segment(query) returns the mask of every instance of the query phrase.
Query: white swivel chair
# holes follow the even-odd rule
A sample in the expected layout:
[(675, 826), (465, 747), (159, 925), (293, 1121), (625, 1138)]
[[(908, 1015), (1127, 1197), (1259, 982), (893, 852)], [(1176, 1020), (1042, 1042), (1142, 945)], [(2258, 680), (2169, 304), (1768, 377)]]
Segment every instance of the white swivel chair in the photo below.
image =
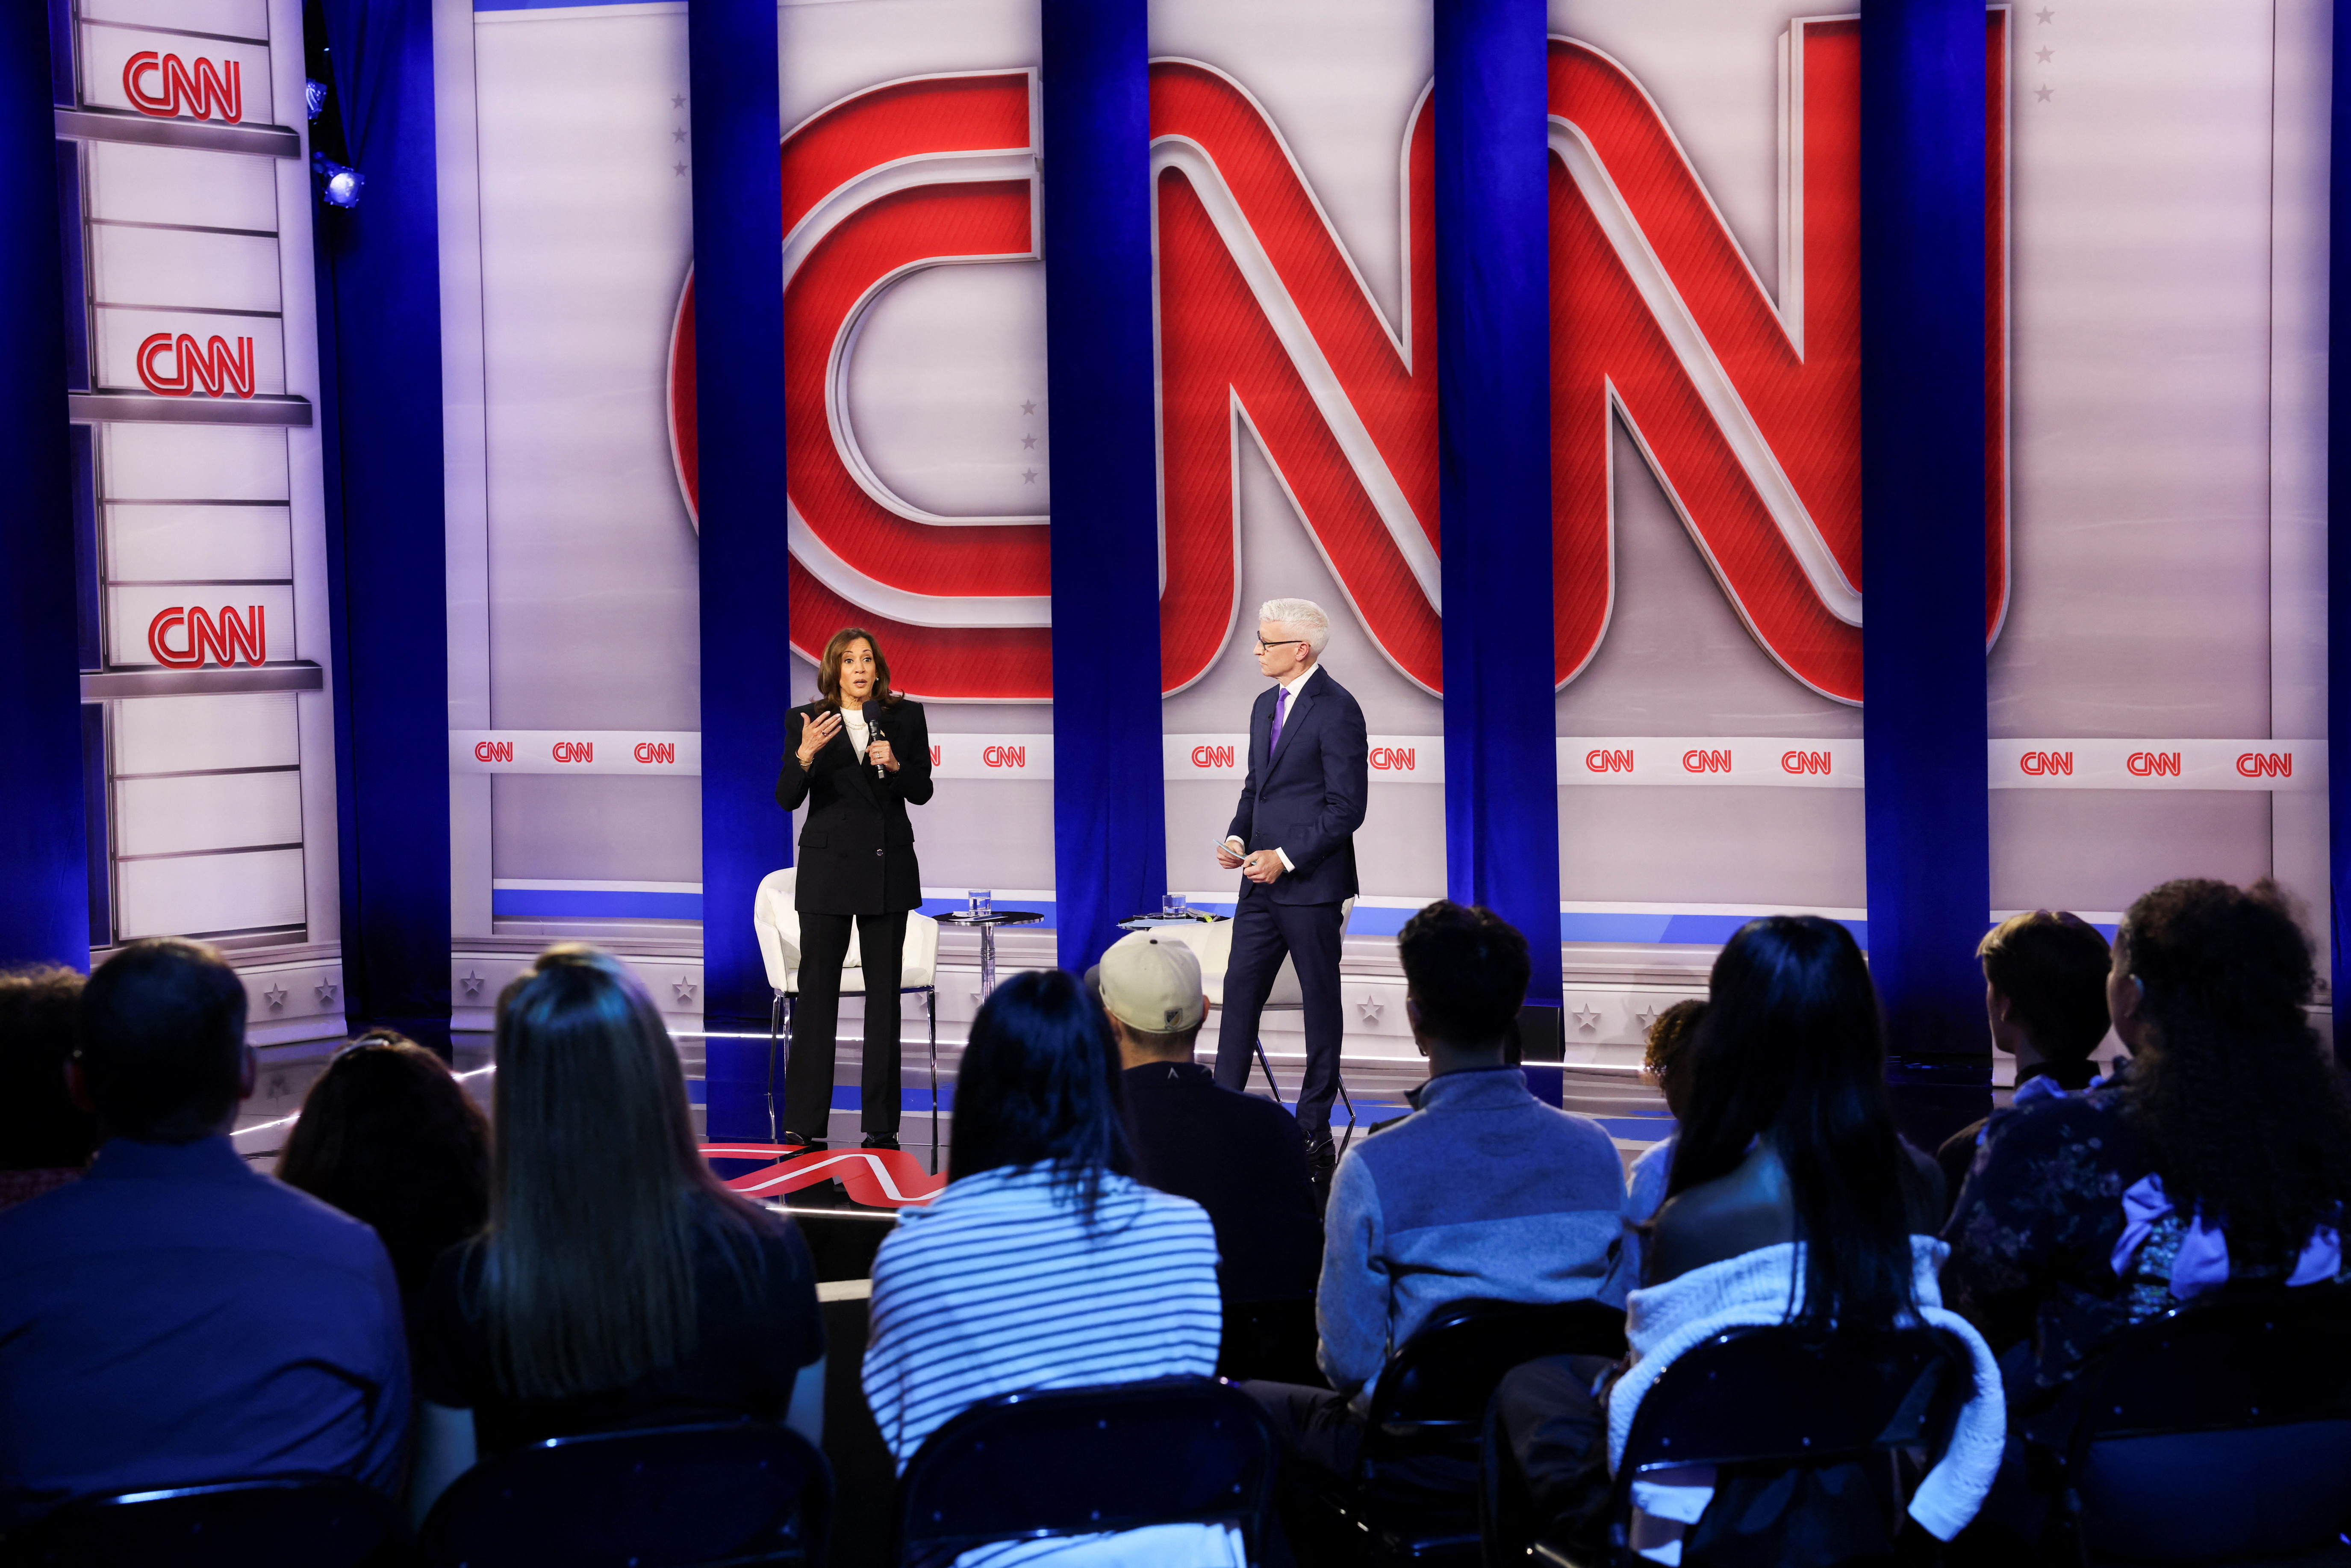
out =
[[(1201, 965), (1204, 989), (1209, 1004), (1222, 1009), (1225, 977), (1229, 967), (1234, 922), (1220, 919), (1212, 923), (1196, 922), (1156, 929), (1155, 935), (1173, 935), (1193, 949)], [(1302, 989), (1292, 957), (1286, 955), (1270, 990), (1264, 1011), (1303, 1011)], [(1282, 1099), (1260, 1036), (1255, 1042), (1257, 1061), (1278, 1104)], [(1347, 1130), (1340, 1148), (1343, 1154), (1356, 1126), (1356, 1116), (1342, 1077), (1336, 1086), (1347, 1116)], [(1343, 902), (1343, 941), (1355, 899)]]
[[(755, 895), (754, 923), (773, 998), (767, 1092), (771, 1141), (778, 1136), (776, 1099), (777, 1047), (780, 1040), (788, 1070), (793, 1011), (799, 993), (799, 971), (801, 960), (799, 920), (794, 904), (796, 868), (785, 868), (767, 874)], [(936, 1174), (938, 1144), (938, 1093), (936, 1022), (936, 970), (939, 926), (933, 918), (915, 912), (908, 914), (898, 993), (924, 995), (927, 1023), (931, 1111), (931, 1174)], [(869, 992), (869, 978), (862, 963), (858, 933), (852, 925), (841, 983), (841, 995), (868, 995), (868, 1006), (882, 1005)], [(820, 1127), (811, 1135), (824, 1135)]]

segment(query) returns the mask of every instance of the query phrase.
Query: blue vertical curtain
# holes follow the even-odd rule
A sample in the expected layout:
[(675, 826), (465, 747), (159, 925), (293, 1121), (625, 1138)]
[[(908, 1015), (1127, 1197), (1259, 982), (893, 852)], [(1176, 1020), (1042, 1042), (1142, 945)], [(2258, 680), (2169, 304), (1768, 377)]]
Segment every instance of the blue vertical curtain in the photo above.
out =
[(8, 750), (0, 787), (0, 965), (46, 959), (86, 967), (89, 950), (83, 759), (83, 720), (79, 704), (75, 532), (67, 409), (68, 348), (64, 317), (49, 7), (26, 1), (0, 8), (0, 298), (16, 302), (0, 314), (0, 472), (7, 475), (8, 500), (0, 508), (0, 727)]
[(693, 215), (700, 610), (704, 959), (709, 1133), (713, 1138), (767, 1137), (766, 1040), (727, 1040), (727, 1031), (766, 1031), (772, 998), (750, 919), (757, 888), (765, 874), (792, 863), (791, 820), (774, 800), (790, 705), (788, 609), (778, 37), (775, 0), (690, 0), (687, 15)]
[(323, 0), (328, 47), (349, 160), (366, 181), (357, 209), (317, 208), (322, 402), (336, 717), (343, 970), (350, 1021), (397, 1028), (421, 1040), (445, 1044), (451, 1010), (451, 901), (446, 604), (435, 132), (431, 0)]
[(1543, 0), (1437, 0), (1435, 8), (1435, 162), (1447, 888), (1455, 901), (1489, 905), (1528, 935), (1533, 963), (1529, 1001), (1557, 1007), (1562, 998), (1551, 474), (1547, 37)]
[(1161, 728), (1155, 354), (1152, 291), (1146, 0), (1042, 0), (1042, 153), (1049, 182), (1043, 204), (1051, 491), (1052, 679), (1056, 736), (1054, 787), (1058, 963), (1081, 972), (1118, 936), (1117, 922), (1156, 905), (1165, 888), (1165, 840)]
[[(2351, 738), (2351, 308), (2331, 311), (2328, 334), (2327, 664), (2329, 738)], [(2332, 100), (2330, 128), (2330, 299), (2351, 300), (2351, 93), (2340, 85), (2351, 82), (2351, 0), (2337, 0), (2333, 8), (2333, 81), (2338, 85)], [(2328, 786), (2330, 835), (2329, 898), (2331, 996), (2339, 999), (2351, 976), (2345, 946), (2346, 890), (2351, 887), (2351, 757), (2330, 768)], [(2334, 1035), (2337, 1059), (2351, 1065), (2351, 1037), (2338, 1022)]]
[(1861, 46), (1862, 478), (1866, 605), (1864, 632), (1866, 872), (1871, 967), (1886, 1009), (1896, 1112), (1907, 1133), (1926, 1146), (1989, 1109), (1991, 1056), (1975, 946), (1987, 928), (1990, 904), (1985, 636), (1981, 587), (1985, 580), (1985, 10), (1982, 0), (1865, 0)]

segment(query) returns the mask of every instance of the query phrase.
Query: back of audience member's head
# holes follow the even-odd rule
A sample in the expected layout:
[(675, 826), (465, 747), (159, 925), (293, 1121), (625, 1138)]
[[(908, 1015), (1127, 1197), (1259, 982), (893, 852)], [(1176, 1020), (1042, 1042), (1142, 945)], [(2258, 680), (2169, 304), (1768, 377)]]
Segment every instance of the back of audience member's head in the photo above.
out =
[(978, 1009), (957, 1074), (952, 1126), (951, 1181), (1001, 1169), (1048, 1166), (1092, 1223), (1105, 1172), (1131, 1176), (1134, 1167), (1122, 1118), (1121, 1062), (1107, 1016), (1092, 992), (1074, 976), (1058, 969), (1020, 973), (998, 986)]
[(1108, 948), (1098, 969), (1098, 996), (1128, 1053), (1142, 1061), (1190, 1061), (1206, 1015), (1207, 1002), (1198, 958), (1185, 943), (1171, 937), (1162, 942), (1150, 932), (1136, 932)]
[(2071, 913), (2037, 910), (2007, 917), (1983, 938), (1977, 950), (1990, 989), (2009, 1004), (2012, 1019), (2062, 1087), (2085, 1088), (2095, 1072), (2089, 1060), (2109, 1029), (2105, 986), (2111, 957), (2107, 943), (2095, 928)]
[(279, 1178), (370, 1225), (386, 1245), (405, 1300), (414, 1302), (440, 1250), (478, 1230), (487, 1216), (489, 1122), (439, 1056), (390, 1030), (363, 1034), (333, 1059), (310, 1088), (276, 1168)]
[(2245, 890), (2218, 881), (2185, 880), (2163, 883), (2134, 903), (2117, 933), (2113, 966), (2116, 1017), (2136, 1035), (2126, 1092), (2126, 1115), (2148, 1149), (2176, 1210), (2225, 1225), (2232, 1260), (2271, 1269), (2291, 1263), (2318, 1224), (2343, 1225), (2337, 1206), (2351, 1202), (2351, 1101), (2304, 1010), (2316, 980), (2309, 945), (2283, 891), (2266, 879)]
[(1655, 1079), (1671, 1114), (1678, 1121), (1686, 1114), (1692, 1075), (1690, 1069), (1690, 1046), (1708, 1007), (1703, 999), (1686, 998), (1670, 1006), (1653, 1020), (1646, 1034), (1644, 1068)]
[(1408, 1007), (1416, 1014), (1420, 1031), (1454, 1048), (1474, 1051), (1506, 1042), (1523, 1005), (1531, 971), (1526, 938), (1490, 909), (1440, 900), (1424, 907), (1406, 921), (1398, 936), (1399, 952), (1407, 984)]
[(495, 1373), (505, 1390), (522, 1398), (555, 1398), (625, 1386), (689, 1354), (696, 1333), (695, 1231), (710, 1223), (744, 1240), (766, 1219), (722, 1187), (695, 1145), (683, 1071), (663, 1019), (641, 982), (614, 956), (581, 943), (550, 947), (502, 993), (496, 1009), (491, 1189), (482, 1280), (484, 1315)]
[(246, 997), (242, 982), (215, 949), (182, 938), (152, 938), (131, 943), (96, 969), (83, 989), (79, 1009), (79, 1044), (76, 1057), (81, 1084), (107, 1134), (145, 1142), (178, 1145), (225, 1132), (252, 1082), (246, 1042)]
[(1675, 1151), (1668, 1197), (1728, 1175), (1743, 1162), (1756, 1139), (1768, 1141), (1786, 1173), (1804, 1249), (1807, 1321), (1876, 1322), (1909, 1305), (1913, 1270), (1903, 1178), (1908, 1175), (1886, 1090), (1880, 1012), (1866, 965), (1850, 932), (1835, 922), (1812, 915), (1777, 915), (1749, 922), (1728, 943), (1712, 967), (1708, 1004), (1689, 1053), (1690, 1097)]
[(53, 965), (0, 972), (0, 1170), (78, 1169), (87, 1166), (99, 1140), (94, 1115), (73, 1103), (64, 1072), (75, 1049), (77, 1011), (85, 977), (74, 970)]

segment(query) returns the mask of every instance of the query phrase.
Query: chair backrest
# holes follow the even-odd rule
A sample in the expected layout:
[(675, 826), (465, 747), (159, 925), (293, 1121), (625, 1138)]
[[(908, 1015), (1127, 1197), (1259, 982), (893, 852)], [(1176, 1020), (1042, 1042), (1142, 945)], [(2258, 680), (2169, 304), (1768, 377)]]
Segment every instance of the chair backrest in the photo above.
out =
[(799, 967), (800, 955), (798, 915), (794, 904), (797, 868), (786, 867), (766, 874), (755, 894), (753, 920), (768, 981), (774, 991), (792, 990), (791, 974)]
[(1924, 1327), (1825, 1333), (1792, 1324), (1727, 1331), (1681, 1354), (1652, 1385), (1635, 1411), (1619, 1473), (1622, 1479), (1649, 1469), (1694, 1465), (1823, 1464), (1886, 1449), (1920, 1447), (1938, 1451), (1972, 1385), (1971, 1364), (1959, 1343), (1943, 1331)]
[(902, 1563), (943, 1565), (974, 1547), (992, 1542), (1129, 1530), (1165, 1523), (1228, 1524), (1241, 1531), (1249, 1561), (1257, 1561), (1275, 1467), (1275, 1437), (1257, 1401), (1230, 1385), (1204, 1378), (1171, 1378), (1125, 1385), (1008, 1395), (971, 1406), (940, 1427), (923, 1444), (903, 1475)]
[(795, 1432), (762, 1423), (740, 1422), (648, 1429), (556, 1439), (489, 1458), (461, 1476), (434, 1505), (420, 1538), (428, 1564), (493, 1568), (568, 1563), (631, 1563), (642, 1568), (676, 1568), (712, 1563), (802, 1563), (820, 1561), (831, 1486), (831, 1472), (821, 1454)]
[(909, 914), (902, 953), (901, 989), (920, 989), (936, 985), (937, 959), (940, 928), (935, 919), (917, 912)]
[(2211, 1563), (2289, 1556), (2334, 1545), (2351, 1524), (2351, 1293), (2339, 1285), (2250, 1290), (2167, 1312), (2126, 1332), (2078, 1375), (2088, 1381), (2067, 1458), (2068, 1500), (2093, 1557), (2126, 1556), (2134, 1561)]
[(1210, 1006), (1221, 1006), (1224, 979), (1229, 967), (1233, 923), (1228, 919), (1211, 922), (1191, 922), (1162, 928), (1155, 934), (1163, 936), (1171, 935), (1192, 949), (1200, 963), (1204, 993)]
[(391, 1502), (372, 1490), (345, 1477), (315, 1475), (234, 1481), (146, 1490), (85, 1500), (68, 1505), (11, 1536), (0, 1554), (9, 1564), (172, 1564), (174, 1568), (247, 1568), (256, 1563), (299, 1563), (322, 1568), (358, 1568), (405, 1537)]
[(1622, 1355), (1625, 1346), (1624, 1310), (1592, 1299), (1541, 1304), (1465, 1298), (1438, 1308), (1390, 1359), (1374, 1384), (1361, 1456), (1366, 1468), (1420, 1454), (1448, 1451), (1473, 1458), (1488, 1405), (1503, 1375), (1526, 1362), (1554, 1354)]

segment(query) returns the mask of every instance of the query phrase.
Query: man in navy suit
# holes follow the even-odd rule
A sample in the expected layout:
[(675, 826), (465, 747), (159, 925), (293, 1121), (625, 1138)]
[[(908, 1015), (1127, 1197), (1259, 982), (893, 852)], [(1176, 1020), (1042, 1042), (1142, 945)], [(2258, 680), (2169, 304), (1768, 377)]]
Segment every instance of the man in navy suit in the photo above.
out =
[(1292, 957), (1303, 994), (1307, 1064), (1295, 1111), (1312, 1166), (1324, 1172), (1333, 1162), (1328, 1118), (1337, 1089), (1343, 1019), (1339, 971), (1343, 902), (1359, 892), (1352, 835), (1366, 817), (1369, 752), (1365, 722), (1358, 702), (1318, 665), (1331, 629), (1327, 613), (1307, 600), (1269, 601), (1259, 611), (1256, 655), (1262, 672), (1276, 684), (1253, 705), (1249, 773), (1218, 863), (1246, 875), (1236, 912), (1216, 1066), (1217, 1083), (1238, 1091), (1247, 1083), (1264, 1004), (1285, 955)]

